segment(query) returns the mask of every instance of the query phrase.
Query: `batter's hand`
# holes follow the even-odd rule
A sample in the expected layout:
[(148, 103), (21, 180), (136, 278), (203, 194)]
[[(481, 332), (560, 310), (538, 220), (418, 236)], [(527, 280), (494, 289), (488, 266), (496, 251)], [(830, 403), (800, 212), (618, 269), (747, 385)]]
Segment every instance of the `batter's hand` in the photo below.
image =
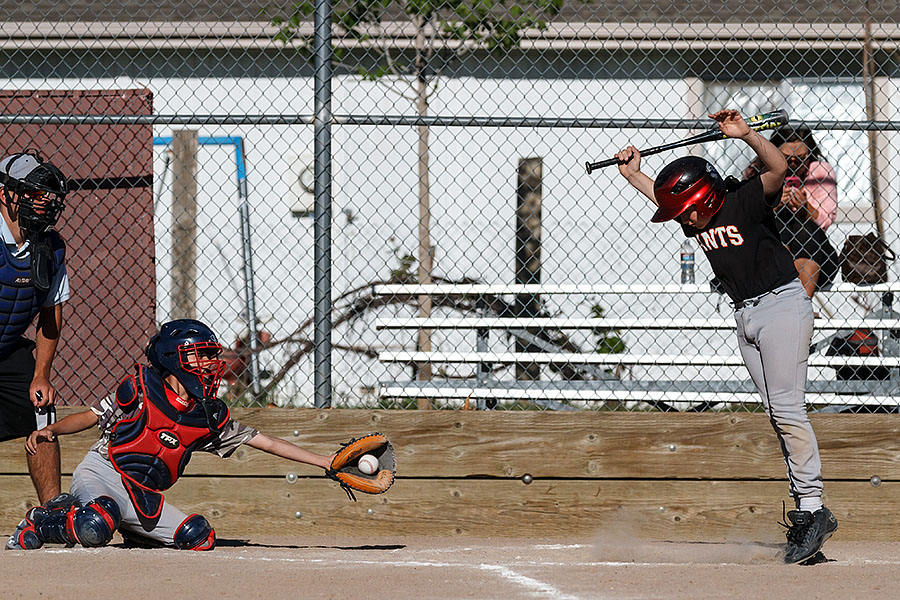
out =
[(632, 145), (618, 152), (614, 157), (619, 161), (618, 168), (621, 175), (627, 178), (640, 172), (641, 155), (638, 149)]
[(56, 391), (52, 384), (47, 379), (36, 377), (31, 382), (29, 395), (33, 405), (37, 408), (49, 406), (54, 406), (56, 399)]
[(31, 433), (26, 440), (25, 447), (26, 452), (30, 455), (34, 455), (37, 451), (37, 444), (44, 442), (53, 442), (56, 438), (55, 434), (46, 427), (42, 429)]
[(729, 109), (725, 109), (709, 115), (708, 116), (716, 121), (722, 133), (731, 138), (745, 139), (752, 131), (747, 123), (737, 110)]

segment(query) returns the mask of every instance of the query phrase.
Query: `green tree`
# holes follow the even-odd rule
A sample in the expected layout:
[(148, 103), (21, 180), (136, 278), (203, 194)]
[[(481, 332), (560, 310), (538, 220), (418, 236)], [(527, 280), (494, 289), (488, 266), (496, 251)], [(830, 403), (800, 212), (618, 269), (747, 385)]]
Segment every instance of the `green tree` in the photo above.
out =
[[(429, 117), (429, 98), (436, 88), (443, 70), (457, 58), (476, 50), (507, 52), (519, 47), (526, 31), (545, 31), (548, 20), (559, 14), (563, 4), (561, 0), (352, 0), (348, 2), (336, 2), (332, 19), (336, 66), (358, 74), (369, 80), (400, 84), (402, 95), (415, 105), (418, 117)], [(418, 213), (417, 281), (422, 284), (432, 284), (433, 253), (430, 234), (429, 126), (421, 124), (417, 126)], [(288, 14), (272, 16), (271, 22), (279, 28), (275, 39), (310, 54), (314, 33), (310, 25), (315, 3), (305, 0), (296, 4)], [(400, 52), (395, 46), (397, 25), (412, 27), (414, 34), (413, 52)], [(366, 66), (340, 47), (342, 40), (352, 40), (369, 49)], [(431, 297), (424, 295), (418, 298), (418, 315), (425, 318), (431, 314)], [(418, 335), (418, 346), (421, 351), (431, 351), (431, 331), (421, 330)], [(418, 379), (430, 379), (430, 365), (422, 364)]]
[[(595, 352), (603, 354), (620, 354), (625, 352), (627, 348), (625, 343), (620, 336), (620, 330), (612, 328), (596, 328), (592, 331), (595, 337)], [(591, 307), (591, 317), (600, 319), (605, 317), (605, 309), (597, 303)]]

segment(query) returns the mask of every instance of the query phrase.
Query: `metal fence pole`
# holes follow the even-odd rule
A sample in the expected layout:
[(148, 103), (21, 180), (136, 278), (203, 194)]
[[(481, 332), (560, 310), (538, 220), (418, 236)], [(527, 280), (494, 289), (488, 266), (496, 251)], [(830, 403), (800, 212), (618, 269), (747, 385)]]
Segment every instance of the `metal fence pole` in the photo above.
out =
[(330, 0), (316, 0), (314, 18), (314, 54), (315, 90), (314, 153), (315, 157), (314, 210), (314, 349), (314, 403), (317, 408), (331, 407), (332, 394), (331, 373), (331, 216), (331, 46), (331, 16), (332, 8)]
[(245, 304), (245, 315), (248, 326), (248, 342), (250, 351), (251, 383), (251, 391), (254, 402), (262, 401), (261, 374), (259, 355), (259, 336), (255, 296), (254, 271), (252, 259), (252, 231), (250, 221), (250, 210), (248, 198), (246, 172), (244, 157), (243, 138), (234, 139), (236, 155), (238, 191), (240, 203), (240, 211), (243, 264)]

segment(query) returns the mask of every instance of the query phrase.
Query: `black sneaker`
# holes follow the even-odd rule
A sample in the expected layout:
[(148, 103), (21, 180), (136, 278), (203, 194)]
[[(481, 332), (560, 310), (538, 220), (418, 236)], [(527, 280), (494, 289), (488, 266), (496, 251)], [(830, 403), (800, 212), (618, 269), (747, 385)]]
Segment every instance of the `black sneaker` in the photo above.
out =
[(814, 513), (807, 511), (788, 511), (787, 517), (793, 525), (782, 524), (789, 529), (786, 531), (787, 544), (785, 549), (784, 562), (788, 564), (801, 563), (813, 557), (837, 529), (838, 525), (836, 519), (829, 509), (823, 507)]

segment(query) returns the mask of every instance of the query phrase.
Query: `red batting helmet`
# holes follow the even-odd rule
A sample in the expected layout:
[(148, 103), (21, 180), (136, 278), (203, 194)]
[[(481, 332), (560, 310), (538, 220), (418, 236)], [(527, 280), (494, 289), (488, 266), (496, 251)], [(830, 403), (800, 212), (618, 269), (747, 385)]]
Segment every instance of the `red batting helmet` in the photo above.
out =
[(652, 222), (664, 222), (675, 218), (690, 209), (696, 210), (700, 218), (711, 217), (721, 208), (726, 192), (725, 182), (710, 162), (698, 157), (690, 156), (677, 159), (663, 168), (659, 173), (654, 183), (654, 194), (658, 204), (658, 209), (651, 219)]

